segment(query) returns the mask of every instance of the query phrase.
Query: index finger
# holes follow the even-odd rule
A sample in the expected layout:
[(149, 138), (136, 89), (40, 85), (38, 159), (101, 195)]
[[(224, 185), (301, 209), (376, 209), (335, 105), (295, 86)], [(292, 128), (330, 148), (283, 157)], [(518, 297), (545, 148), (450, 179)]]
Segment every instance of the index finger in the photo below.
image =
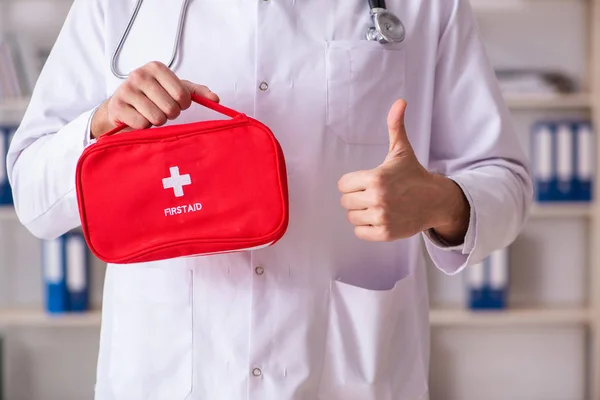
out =
[(153, 75), (154, 79), (164, 88), (171, 98), (176, 101), (181, 109), (185, 110), (191, 106), (191, 94), (188, 88), (166, 65), (156, 63), (158, 64), (154, 66)]
[(346, 174), (339, 180), (338, 185), (338, 189), (343, 193), (351, 193), (366, 190), (369, 185), (370, 180), (372, 175), (371, 171), (359, 171)]

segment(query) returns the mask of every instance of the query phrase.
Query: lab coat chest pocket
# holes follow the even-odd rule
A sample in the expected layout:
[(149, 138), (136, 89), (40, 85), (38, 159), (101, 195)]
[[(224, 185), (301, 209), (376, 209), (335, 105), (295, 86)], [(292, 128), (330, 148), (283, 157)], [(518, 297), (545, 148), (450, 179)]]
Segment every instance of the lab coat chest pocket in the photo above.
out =
[(328, 43), (327, 50), (327, 129), (345, 142), (351, 144), (389, 144), (387, 124), (387, 115), (393, 103), (405, 95), (405, 75), (406, 53), (403, 43), (383, 45), (377, 42), (364, 40), (360, 41), (333, 41)]
[(124, 266), (119, 269), (114, 284), (115, 297), (114, 318), (112, 325), (109, 377), (116, 399), (133, 399), (160, 400), (164, 399), (183, 400), (189, 396), (192, 386), (192, 354), (193, 350), (192, 313), (192, 298), (193, 276), (191, 270), (182, 268), (165, 268), (146, 266)]
[(332, 282), (329, 309), (329, 323), (325, 358), (318, 400), (420, 400), (427, 390), (426, 373), (420, 350), (423, 344), (418, 327), (414, 276), (411, 274), (396, 284), (392, 290), (384, 291), (369, 290), (353, 286), (337, 281)]

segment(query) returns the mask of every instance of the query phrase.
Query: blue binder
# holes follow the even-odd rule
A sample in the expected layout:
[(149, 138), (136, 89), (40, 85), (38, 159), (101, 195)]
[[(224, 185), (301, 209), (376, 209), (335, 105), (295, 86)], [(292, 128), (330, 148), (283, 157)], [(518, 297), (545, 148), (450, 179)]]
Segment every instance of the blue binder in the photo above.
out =
[(65, 236), (66, 271), (67, 269), (67, 287), (69, 311), (74, 312), (84, 312), (88, 310), (89, 296), (89, 256), (88, 249), (83, 236), (81, 233), (70, 233)]
[(593, 193), (595, 158), (594, 133), (591, 123), (586, 121), (565, 121), (561, 122), (542, 122), (534, 125), (532, 137), (532, 155), (536, 200), (541, 203), (550, 202), (592, 202)]
[(489, 285), (489, 308), (496, 309), (505, 309), (507, 306), (507, 296), (509, 281), (509, 268), (508, 249), (502, 249), (491, 254), (489, 258), (489, 277), (488, 281)]
[(469, 307), (473, 310), (499, 310), (507, 308), (508, 276), (509, 271), (508, 249), (502, 249), (493, 253), (481, 263), (471, 267), (468, 271)]
[(45, 289), (46, 307), (47, 312), (54, 314), (58, 314), (66, 312), (68, 308), (67, 298), (66, 275), (66, 258), (64, 242), (64, 237), (53, 240), (48, 240), (42, 241), (42, 256), (43, 276)]
[(576, 176), (575, 171), (575, 161), (576, 157), (575, 144), (575, 137), (571, 123), (557, 123), (555, 134), (556, 136), (555, 146), (556, 162), (556, 187), (554, 199), (556, 201), (567, 202), (576, 200), (575, 191), (575, 180)]
[(593, 185), (595, 165), (595, 145), (594, 136), (591, 123), (581, 122), (583, 123), (573, 124), (573, 130), (576, 136), (576, 148), (577, 152), (576, 161), (577, 159), (575, 186), (575, 201), (591, 202), (593, 198)]
[(486, 265), (488, 261), (487, 259), (471, 267), (467, 271), (467, 283), (469, 291), (469, 305), (471, 309), (480, 309), (485, 308), (486, 303), (485, 294), (485, 287)]
[(555, 192), (556, 182), (555, 177), (554, 148), (554, 131), (551, 125), (543, 123), (539, 123), (534, 126), (533, 134), (532, 147), (533, 170), (536, 198), (538, 202), (551, 202), (555, 196)]
[(0, 206), (13, 205), (13, 200), (12, 191), (8, 179), (6, 164), (6, 157), (8, 152), (8, 148), (13, 135), (16, 130), (16, 127), (0, 127), (0, 198)]

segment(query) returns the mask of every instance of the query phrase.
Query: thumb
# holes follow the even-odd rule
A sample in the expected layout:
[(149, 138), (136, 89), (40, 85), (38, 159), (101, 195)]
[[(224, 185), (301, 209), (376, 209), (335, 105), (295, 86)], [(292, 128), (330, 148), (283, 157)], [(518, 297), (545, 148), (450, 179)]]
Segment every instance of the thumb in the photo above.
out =
[(408, 151), (412, 152), (412, 148), (408, 138), (405, 126), (405, 113), (407, 106), (406, 100), (400, 99), (393, 104), (389, 112), (387, 121), (388, 125), (390, 145), (387, 159), (394, 158)]
[(207, 86), (198, 84), (188, 81), (182, 81), (191, 94), (200, 96), (216, 102), (221, 101), (217, 94), (213, 93)]

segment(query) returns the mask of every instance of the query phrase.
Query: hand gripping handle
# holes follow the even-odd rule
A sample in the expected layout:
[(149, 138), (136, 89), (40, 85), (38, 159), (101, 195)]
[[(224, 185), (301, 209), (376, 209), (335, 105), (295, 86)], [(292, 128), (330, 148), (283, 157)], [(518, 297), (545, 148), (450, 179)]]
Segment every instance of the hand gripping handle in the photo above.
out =
[[(242, 114), (241, 113), (201, 96), (192, 93), (192, 100), (196, 103), (203, 106), (230, 117), (234, 118)], [(105, 137), (113, 135), (121, 131), (127, 127), (127, 125), (119, 122), (118, 126), (100, 137)]]

